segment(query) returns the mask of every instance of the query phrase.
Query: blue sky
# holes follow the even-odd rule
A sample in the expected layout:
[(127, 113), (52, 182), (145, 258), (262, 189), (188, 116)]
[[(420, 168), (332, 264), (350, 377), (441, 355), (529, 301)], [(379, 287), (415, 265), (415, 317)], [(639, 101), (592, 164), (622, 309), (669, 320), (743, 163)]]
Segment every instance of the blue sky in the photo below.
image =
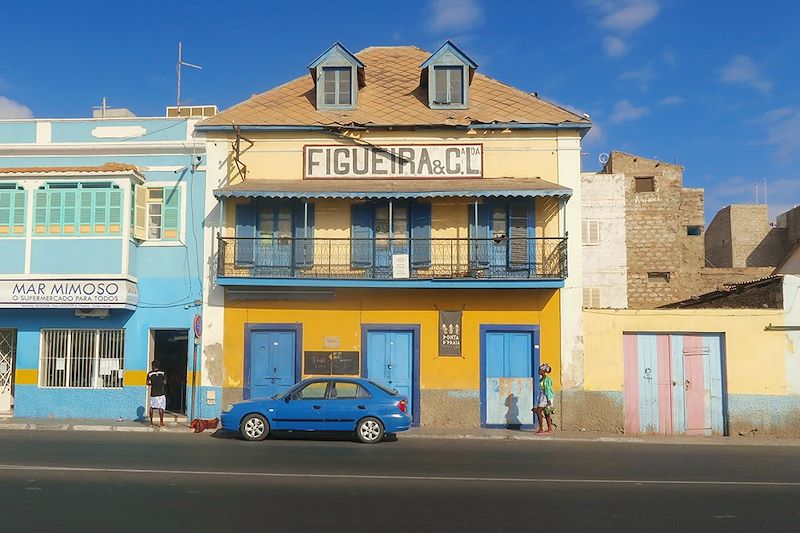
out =
[(597, 169), (598, 154), (618, 149), (685, 165), (685, 185), (706, 188), (706, 218), (726, 204), (755, 201), (755, 184), (767, 179), (770, 210), (774, 216), (800, 199), (800, 35), (800, 1), (603, 0), (548, 1), (432, 0), (337, 2), (333, 13), (330, 2), (241, 1), (141, 2), (5, 2), (0, 11), (7, 22), (0, 37), (0, 117), (87, 117), (104, 95), (112, 106), (127, 107), (139, 115), (160, 115), (175, 99), (175, 68), (177, 41), (184, 41), (185, 60), (204, 66), (202, 71), (184, 70), (183, 101), (197, 104), (214, 103), (224, 108), (304, 73), (306, 65), (337, 39), (354, 52), (371, 45), (412, 44), (432, 51), (447, 38), (452, 39), (480, 64), (479, 71), (548, 99), (590, 114), (596, 126), (584, 141), (584, 170)]

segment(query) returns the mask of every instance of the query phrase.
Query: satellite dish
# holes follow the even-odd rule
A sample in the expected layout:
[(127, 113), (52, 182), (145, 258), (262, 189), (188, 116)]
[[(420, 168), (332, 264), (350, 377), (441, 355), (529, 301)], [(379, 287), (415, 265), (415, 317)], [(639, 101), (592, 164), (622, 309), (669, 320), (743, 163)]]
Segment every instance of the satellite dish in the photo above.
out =
[(608, 162), (609, 158), (609, 155), (606, 153), (601, 153), (600, 155), (599, 153), (598, 159), (599, 163), (604, 165)]

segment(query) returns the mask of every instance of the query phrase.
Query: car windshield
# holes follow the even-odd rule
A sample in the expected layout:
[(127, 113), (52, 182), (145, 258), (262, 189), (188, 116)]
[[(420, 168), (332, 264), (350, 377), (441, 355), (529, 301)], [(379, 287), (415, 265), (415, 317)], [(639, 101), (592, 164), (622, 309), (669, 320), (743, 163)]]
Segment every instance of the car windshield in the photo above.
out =
[(397, 390), (375, 382), (370, 380), (369, 383), (380, 389), (385, 392), (391, 396), (396, 396), (400, 394)]

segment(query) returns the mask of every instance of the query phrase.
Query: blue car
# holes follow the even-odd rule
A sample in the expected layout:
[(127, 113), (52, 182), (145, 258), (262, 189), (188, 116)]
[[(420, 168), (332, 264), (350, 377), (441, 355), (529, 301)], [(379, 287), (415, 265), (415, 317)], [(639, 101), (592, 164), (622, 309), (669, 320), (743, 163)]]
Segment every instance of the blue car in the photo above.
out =
[(369, 380), (357, 378), (309, 378), (298, 383), (287, 391), (271, 398), (251, 399), (226, 406), (221, 416), (222, 430), (240, 433), (245, 440), (262, 441), (273, 431), (326, 431), (355, 432), (356, 437), (363, 443), (379, 443), (385, 435), (407, 430), (412, 423), (407, 397), (401, 395), (395, 390)]

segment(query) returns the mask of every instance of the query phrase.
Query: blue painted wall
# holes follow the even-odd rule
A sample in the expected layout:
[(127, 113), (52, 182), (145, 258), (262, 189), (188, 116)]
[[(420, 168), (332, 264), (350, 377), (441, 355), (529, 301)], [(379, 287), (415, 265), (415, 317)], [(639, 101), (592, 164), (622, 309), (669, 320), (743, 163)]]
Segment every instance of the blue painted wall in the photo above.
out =
[(82, 237), (66, 238), (33, 239), (31, 245), (31, 274), (120, 274), (122, 270), (122, 237), (98, 239)]
[(24, 272), (25, 254), (25, 239), (0, 238), (0, 274), (16, 274)]
[[(51, 142), (56, 143), (88, 142), (140, 142), (144, 140), (151, 142), (186, 139), (186, 121), (178, 119), (169, 119), (151, 120), (134, 118), (132, 119), (120, 119), (100, 121), (95, 120), (89, 121), (55, 121), (51, 123), (52, 132), (51, 137)], [(92, 135), (92, 130), (99, 126), (108, 127), (139, 127), (146, 130), (142, 135), (125, 138), (100, 138)]]
[(4, 144), (9, 143), (34, 143), (36, 139), (36, 126), (34, 121), (0, 121), (0, 143)]

